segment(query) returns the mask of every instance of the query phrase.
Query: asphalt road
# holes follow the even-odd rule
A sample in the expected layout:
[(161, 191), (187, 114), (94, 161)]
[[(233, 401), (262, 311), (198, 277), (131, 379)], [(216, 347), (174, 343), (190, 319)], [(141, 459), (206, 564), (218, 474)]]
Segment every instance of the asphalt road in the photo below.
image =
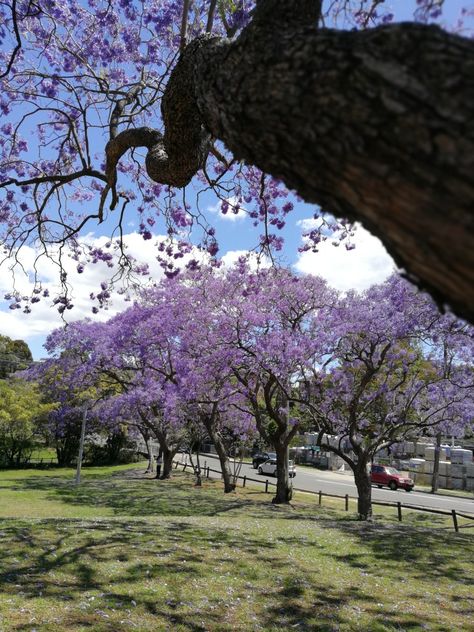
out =
[[(373, 485), (372, 496), (373, 500), (392, 502), (400, 502), (407, 505), (419, 506), (447, 511), (454, 509), (461, 513), (468, 513), (474, 515), (474, 499), (462, 498), (453, 496), (433, 495), (429, 493), (414, 490), (408, 493), (404, 490), (393, 491), (387, 488), (380, 489)], [(343, 473), (323, 471), (308, 467), (296, 466), (296, 476), (292, 480), (294, 488), (298, 490), (328, 493), (344, 496), (348, 493), (350, 497), (357, 498), (357, 491), (351, 473)], [(251, 465), (243, 464), (240, 475), (263, 482), (267, 479), (275, 484), (275, 478), (259, 474)], [(206, 462), (211, 469), (220, 470), (219, 460), (211, 455), (201, 456), (201, 463)], [(219, 474), (210, 473), (210, 477), (218, 477)]]

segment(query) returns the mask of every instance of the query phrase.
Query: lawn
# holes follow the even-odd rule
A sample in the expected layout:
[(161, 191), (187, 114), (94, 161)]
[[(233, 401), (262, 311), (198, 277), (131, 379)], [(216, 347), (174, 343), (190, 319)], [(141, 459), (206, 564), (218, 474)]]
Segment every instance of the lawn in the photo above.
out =
[(272, 507), (269, 496), (249, 488), (224, 496), (219, 482), (206, 481), (203, 488), (195, 488), (189, 475), (177, 471), (171, 481), (157, 481), (144, 476), (137, 466), (85, 469), (81, 487), (73, 486), (73, 470), (31, 470), (0, 472), (0, 631), (98, 631), (153, 630), (229, 632), (233, 630), (365, 631), (474, 630), (474, 539), (470, 528), (458, 534), (439, 516), (423, 516), (423, 526), (415, 525), (421, 518), (406, 516), (413, 523), (400, 525), (389, 512), (371, 524), (360, 524), (335, 501), (324, 500), (322, 508), (302, 495), (289, 507)]

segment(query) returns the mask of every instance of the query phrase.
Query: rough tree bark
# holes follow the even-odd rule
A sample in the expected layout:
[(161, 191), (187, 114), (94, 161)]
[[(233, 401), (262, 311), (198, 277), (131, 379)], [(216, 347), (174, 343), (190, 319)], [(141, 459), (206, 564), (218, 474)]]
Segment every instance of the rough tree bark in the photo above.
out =
[(166, 446), (162, 446), (163, 452), (163, 466), (162, 473), (160, 477), (162, 480), (169, 479), (171, 476), (172, 469), (173, 459), (176, 453), (176, 450), (170, 449)]
[(372, 519), (372, 505), (371, 496), (372, 492), (371, 479), (371, 475), (369, 471), (367, 461), (362, 460), (357, 463), (353, 469), (354, 475), (354, 479), (358, 492), (358, 512), (359, 520), (367, 521)]
[(202, 421), (216, 450), (220, 463), (224, 487), (224, 493), (229, 493), (235, 491), (235, 485), (232, 479), (232, 473), (226, 448), (220, 432), (216, 428), (215, 416), (217, 413), (217, 406), (214, 406), (210, 415), (202, 415)]
[(161, 430), (161, 429), (153, 424), (150, 424), (150, 430), (154, 435), (159, 444), (162, 458), (162, 466), (161, 473), (159, 477), (161, 479), (168, 479), (171, 477), (173, 460), (180, 446), (179, 441), (171, 441), (167, 435), (166, 431)]
[(224, 493), (229, 493), (235, 491), (235, 485), (232, 479), (232, 473), (228, 455), (219, 433), (209, 433), (215, 447), (220, 463), (224, 486)]
[(292, 500), (293, 491), (289, 479), (288, 445), (287, 441), (283, 441), (280, 443), (275, 443), (274, 446), (277, 456), (277, 484), (275, 496), (272, 500), (272, 503), (277, 504), (283, 504), (288, 503)]
[(161, 105), (166, 132), (148, 143), (152, 135), (136, 129), (137, 142), (129, 130), (109, 143), (108, 179), (113, 186), (116, 162), (127, 148), (138, 145), (138, 135), (146, 136), (148, 173), (155, 181), (183, 186), (203, 164), (211, 136), (222, 140), (235, 156), (282, 180), (309, 202), (317, 203), (335, 215), (359, 220), (382, 240), (395, 259), (419, 285), (425, 286), (440, 303), (449, 303), (460, 315), (474, 321), (474, 66), (474, 41), (446, 33), (438, 27), (407, 23), (396, 24), (363, 31), (337, 31), (317, 27), (320, 2), (308, 0), (259, 0), (254, 18), (235, 41), (204, 36), (188, 44), (172, 73)]
[(141, 431), (142, 436), (145, 443), (146, 448), (148, 457), (148, 461), (147, 468), (145, 473), (152, 473), (154, 468), (154, 459), (153, 452), (150, 435), (146, 432)]

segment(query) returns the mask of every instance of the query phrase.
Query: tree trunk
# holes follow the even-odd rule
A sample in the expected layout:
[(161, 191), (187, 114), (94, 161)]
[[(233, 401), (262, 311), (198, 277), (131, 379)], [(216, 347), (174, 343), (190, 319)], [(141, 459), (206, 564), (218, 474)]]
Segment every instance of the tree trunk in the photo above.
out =
[(161, 476), (161, 472), (163, 463), (163, 452), (160, 444), (156, 460), (156, 474), (155, 478), (160, 480)]
[(161, 479), (169, 479), (171, 475), (172, 469), (172, 462), (175, 455), (177, 451), (171, 449), (166, 446), (163, 446), (163, 459)]
[(208, 432), (216, 450), (220, 463), (224, 487), (224, 493), (229, 493), (235, 491), (235, 483), (234, 483), (228, 455), (223, 441), (219, 433), (211, 430), (207, 427)]
[(371, 476), (366, 463), (365, 462), (358, 465), (354, 470), (354, 478), (358, 493), (358, 512), (359, 520), (372, 520), (372, 508), (371, 497), (372, 491), (371, 480)]
[(301, 8), (301, 0), (260, 0), (253, 20), (235, 41), (205, 37), (190, 42), (171, 74), (162, 103), (165, 136), (142, 142), (143, 130), (136, 130), (136, 142), (118, 135), (116, 143), (128, 142), (111, 160), (115, 162), (126, 149), (141, 143), (148, 147), (147, 168), (151, 178), (159, 182), (183, 186), (203, 163), (212, 136), (222, 140), (235, 156), (282, 180), (308, 202), (313, 202), (337, 216), (361, 220), (367, 228), (380, 237), (391, 254), (415, 282), (428, 288), (437, 300), (450, 303), (460, 315), (474, 321), (474, 178), (474, 42), (431, 26), (408, 23), (395, 24), (362, 31), (341, 31), (317, 28), (315, 10)]
[(288, 446), (286, 443), (283, 445), (274, 445), (277, 456), (277, 484), (276, 493), (271, 502), (275, 504), (282, 504), (290, 502), (292, 497), (292, 487), (289, 482), (288, 450)]
[(154, 468), (154, 459), (150, 436), (148, 434), (141, 432), (142, 436), (145, 443), (146, 448), (148, 457), (148, 461), (147, 468), (145, 472), (146, 473), (152, 473)]
[(202, 487), (202, 472), (200, 464), (200, 460), (199, 449), (196, 453), (196, 464), (194, 464), (192, 454), (192, 449), (190, 448), (189, 452), (189, 456), (190, 462), (194, 472), (195, 478), (195, 487)]

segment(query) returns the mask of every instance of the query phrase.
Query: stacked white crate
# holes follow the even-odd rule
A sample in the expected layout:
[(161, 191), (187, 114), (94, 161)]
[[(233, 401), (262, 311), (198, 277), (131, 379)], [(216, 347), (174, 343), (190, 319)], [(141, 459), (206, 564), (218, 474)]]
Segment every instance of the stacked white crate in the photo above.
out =
[(473, 453), (469, 450), (455, 448), (451, 450), (451, 464), (452, 485), (454, 489), (474, 489), (474, 474)]
[(409, 461), (410, 470), (414, 470), (418, 472), (422, 472), (424, 468), (425, 460), (426, 459), (416, 458), (411, 458)]
[(425, 456), (425, 449), (431, 445), (425, 442), (416, 442), (414, 452), (416, 456), (417, 457), (421, 458), (420, 457), (424, 458)]
[[(451, 463), (446, 460), (446, 449), (440, 446), (439, 453), (439, 457), (438, 486), (444, 488), (451, 488)], [(425, 455), (426, 461), (424, 471), (425, 473), (430, 475), (430, 484), (432, 481), (432, 477), (434, 470), (434, 463), (436, 452), (436, 447), (432, 445), (425, 447)]]
[(464, 488), (465, 477), (463, 469), (463, 466), (454, 465), (456, 466), (452, 466), (452, 489), (459, 490), (463, 490)]
[(447, 461), (439, 461), (439, 467), (438, 486), (445, 489), (451, 489), (452, 487), (451, 467), (451, 463)]
[[(451, 476), (451, 462), (443, 460), (439, 460), (439, 475), (444, 476)], [(434, 470), (434, 461), (430, 460), (426, 460), (424, 466), (424, 473), (429, 474), (433, 474)]]
[[(425, 448), (425, 456), (426, 460), (430, 461), (434, 461), (435, 459), (436, 450), (435, 446), (430, 445)], [(446, 461), (446, 449), (441, 447), (440, 450), (440, 461)]]
[(474, 491), (474, 462), (469, 462), (471, 463), (466, 463), (465, 467), (464, 465), (466, 471), (465, 474), (466, 485), (466, 489), (470, 491)]
[(426, 484), (425, 478), (427, 477), (424, 474), (425, 459), (417, 458), (410, 458), (409, 463), (410, 476), (414, 479), (415, 483), (420, 484)]
[(461, 464), (465, 465), (473, 462), (473, 453), (471, 450), (461, 449), (451, 449), (451, 463)]

